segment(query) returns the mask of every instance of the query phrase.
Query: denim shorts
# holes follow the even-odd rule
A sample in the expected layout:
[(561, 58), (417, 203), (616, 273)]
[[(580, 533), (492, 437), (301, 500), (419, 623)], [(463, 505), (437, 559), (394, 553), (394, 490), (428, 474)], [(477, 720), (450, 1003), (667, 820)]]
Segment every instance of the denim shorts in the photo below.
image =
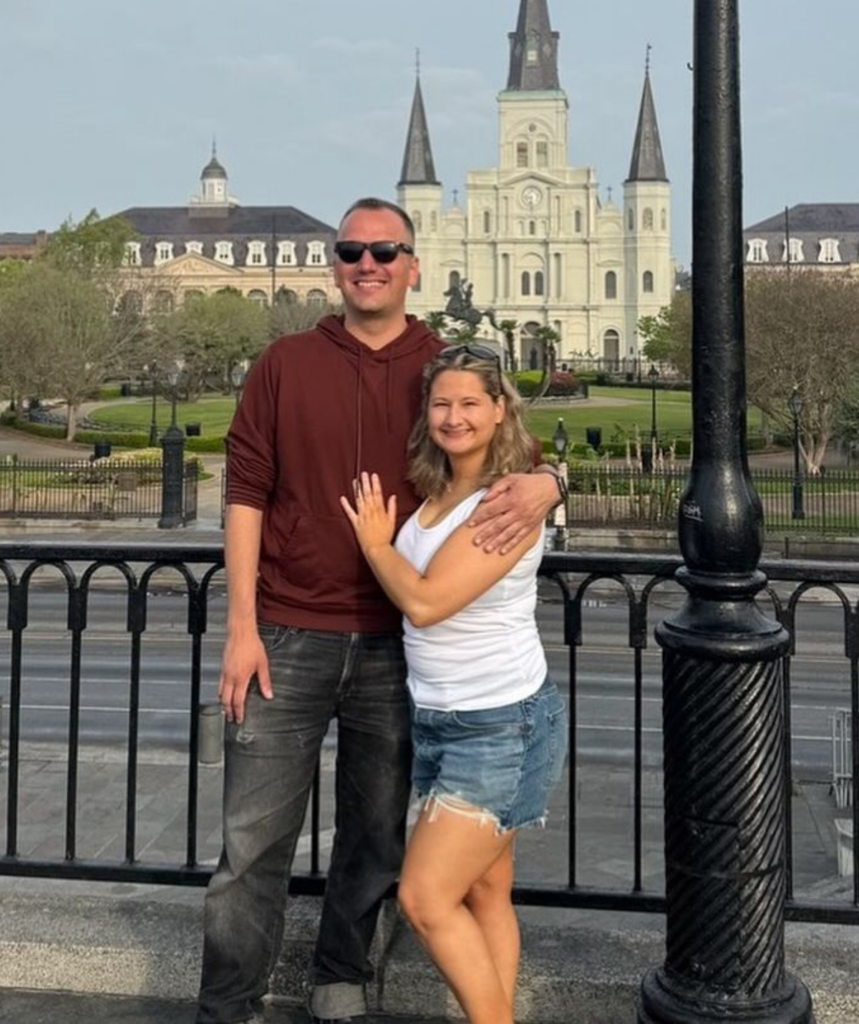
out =
[(469, 711), (444, 711), (412, 706), (412, 734), (414, 750), (412, 777), (415, 790), (420, 797), (437, 798), (443, 807), (447, 798), (459, 805), (468, 805), (494, 821), (498, 832), (546, 823), (548, 795), (562, 775), (567, 746), (567, 720), (565, 703), (553, 682), (548, 678), (539, 691), (519, 702), (495, 708)]

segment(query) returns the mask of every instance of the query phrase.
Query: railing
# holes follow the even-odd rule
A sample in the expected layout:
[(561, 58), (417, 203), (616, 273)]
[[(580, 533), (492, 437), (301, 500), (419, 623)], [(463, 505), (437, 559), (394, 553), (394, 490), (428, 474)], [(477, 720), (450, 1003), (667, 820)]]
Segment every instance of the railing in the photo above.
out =
[[(204, 886), (213, 870), (200, 854), (201, 789), (212, 785), (199, 769), (199, 707), (213, 691), (214, 678), (204, 678), (204, 643), (210, 647), (223, 620), (222, 551), (217, 545), (66, 545), (0, 544), (6, 631), (0, 634), (0, 672), (8, 677), (8, 727), (3, 727), (8, 765), (4, 855), (0, 857), (0, 875)], [(676, 557), (580, 555), (546, 554), (541, 570), (541, 624), (552, 670), (568, 693), (572, 740), (567, 783), (549, 821), (562, 823), (549, 831), (556, 868), (536, 878), (526, 865), (515, 890), (516, 901), (533, 905), (654, 912), (665, 910), (660, 869), (662, 856), (658, 650), (654, 650), (653, 627), (680, 591), (672, 577), (680, 562)], [(86, 837), (78, 819), (82, 745), (93, 740), (83, 734), (89, 636), (95, 621), (112, 643), (127, 646), (118, 677), (111, 676), (111, 694), (122, 688), (123, 766), (121, 851), (115, 854), (80, 854)], [(850, 781), (855, 794), (859, 765), (859, 615), (851, 591), (859, 586), (859, 567), (845, 564), (775, 561), (763, 564), (770, 583), (761, 601), (792, 636), (793, 645), (783, 660), (786, 750), (808, 738), (792, 734), (792, 675), (798, 630), (811, 592), (828, 597), (838, 616), (841, 638), (831, 657), (843, 656), (843, 681), (831, 707), (850, 711)], [(172, 778), (185, 775), (178, 817), (182, 835), (181, 856), (164, 860), (141, 857), (141, 821), (176, 812), (158, 791), (143, 808), (139, 796), (147, 766), (141, 759), (141, 747), (166, 727), (144, 723), (142, 694), (148, 662), (143, 647), (160, 639), (183, 651), (184, 664), (169, 664), (170, 692), (178, 695), (183, 711)], [(29, 666), (34, 649), (27, 632), (36, 629), (35, 645), (45, 645), (36, 620), (43, 619), (57, 639), (57, 601), (62, 607), (68, 649), (67, 698), (45, 697), (54, 713), (63, 712), (61, 741), (55, 735), (48, 745), (64, 752), (62, 854), (21, 853), (21, 837), (46, 780), (40, 772), (33, 781), (24, 771), (32, 757), (44, 756), (47, 737), (34, 727), (35, 711), (27, 697), (43, 684)], [(787, 918), (859, 925), (859, 852), (852, 853), (853, 883), (839, 900), (796, 892), (792, 795), (800, 774), (788, 764), (784, 779), (787, 795)], [(623, 729), (608, 726), (607, 733), (631, 735), (631, 748), (611, 739), (605, 753), (616, 769), (594, 771), (583, 742), (593, 725), (594, 700), (620, 701), (631, 709)], [(310, 839), (306, 870), (295, 870), (292, 891), (318, 894), (324, 885), (320, 822), (320, 787), (317, 783), (310, 815)], [(606, 603), (607, 587), (619, 597), (620, 625), (591, 624), (598, 608)], [(594, 848), (593, 824), (627, 834), (610, 840), (610, 853), (584, 854)], [(625, 884), (606, 884), (604, 861), (623, 861), (629, 871)], [(539, 864), (552, 860), (547, 840), (523, 837), (519, 849), (527, 857), (529, 843), (539, 842)], [(624, 674), (613, 678), (608, 646), (628, 665)], [(629, 794), (630, 815), (621, 805), (612, 813), (612, 789)], [(851, 814), (854, 833), (859, 815), (854, 803)], [(210, 817), (207, 832), (218, 831)]]
[[(656, 469), (652, 472), (609, 465), (569, 467), (570, 497), (567, 514), (570, 526), (605, 526), (644, 529), (672, 529), (676, 526), (679, 502), (686, 484), (688, 467), (684, 465)], [(801, 477), (802, 509), (794, 508), (792, 471), (783, 469), (753, 469), (750, 475), (762, 501), (767, 531), (773, 532), (795, 532), (847, 536), (859, 534), (859, 471), (847, 469), (821, 470), (819, 475)]]
[[(14, 456), (0, 463), (0, 518), (88, 520), (153, 519), (162, 515), (162, 465), (160, 460), (132, 461), (120, 458), (89, 460), (24, 460)], [(189, 523), (197, 518), (197, 462), (188, 461), (184, 473), (184, 520)]]

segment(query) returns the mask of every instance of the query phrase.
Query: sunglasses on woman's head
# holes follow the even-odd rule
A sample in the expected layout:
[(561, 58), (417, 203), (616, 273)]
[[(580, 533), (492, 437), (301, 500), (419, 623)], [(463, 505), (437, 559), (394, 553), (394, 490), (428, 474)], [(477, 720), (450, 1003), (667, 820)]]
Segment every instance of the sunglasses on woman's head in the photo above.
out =
[(337, 257), (345, 264), (357, 264), (361, 259), (365, 251), (369, 251), (371, 256), (376, 263), (383, 264), (390, 264), (396, 259), (400, 252), (410, 255), (414, 255), (414, 248), (410, 244), (391, 241), (378, 241), (369, 243), (345, 240), (335, 242), (334, 250)]
[(448, 346), (439, 353), (438, 359), (454, 362), (460, 354), (466, 354), (477, 360), (494, 362), (501, 373), (501, 362), (499, 354), (491, 348), (470, 342)]

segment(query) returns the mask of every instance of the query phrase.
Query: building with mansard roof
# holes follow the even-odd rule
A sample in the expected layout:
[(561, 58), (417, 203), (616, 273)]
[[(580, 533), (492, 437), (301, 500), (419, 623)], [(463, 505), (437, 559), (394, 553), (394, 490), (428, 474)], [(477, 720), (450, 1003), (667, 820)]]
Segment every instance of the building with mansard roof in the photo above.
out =
[(181, 303), (189, 293), (212, 293), (229, 287), (258, 302), (269, 304), (275, 296), (321, 304), (340, 301), (330, 269), (337, 229), (292, 206), (243, 206), (230, 194), (228, 176), (213, 147), (212, 157), (201, 172), (199, 192), (182, 207), (133, 207), (118, 214), (129, 222), (138, 237), (127, 246), (127, 265), (135, 271), (130, 279), (143, 285), (162, 309)]
[(812, 267), (833, 272), (843, 271), (859, 276), (859, 203), (819, 203), (797, 205), (747, 228), (744, 233), (746, 264), (751, 267), (776, 268), (792, 265)]
[(671, 192), (661, 145), (648, 59), (629, 169), (620, 205), (601, 196), (595, 168), (569, 159), (570, 100), (561, 85), (560, 38), (551, 26), (548, 0), (520, 0), (517, 27), (510, 35), (509, 79), (498, 97), (498, 149), (495, 167), (469, 172), (463, 204), (446, 205), (433, 158), (427, 109), (418, 73), (397, 197), (415, 221), (422, 276), (410, 299), (410, 309), (419, 315), (445, 308), (448, 294), (467, 280), (475, 307), (495, 309), (497, 319), (515, 319), (522, 327), (520, 358), (525, 366), (533, 355), (533, 331), (546, 324), (559, 332), (561, 359), (584, 355), (615, 361), (638, 358), (637, 321), (670, 303), (674, 285), (674, 266), (671, 254)]

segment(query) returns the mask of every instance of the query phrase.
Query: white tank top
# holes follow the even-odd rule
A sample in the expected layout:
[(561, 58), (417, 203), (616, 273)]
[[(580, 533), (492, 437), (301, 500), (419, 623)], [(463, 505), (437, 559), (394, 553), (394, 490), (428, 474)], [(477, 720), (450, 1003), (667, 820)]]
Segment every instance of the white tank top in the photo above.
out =
[[(503, 578), (461, 611), (435, 625), (418, 630), (404, 616), (404, 641), (408, 670), (408, 687), (417, 706), (446, 710), (478, 710), (512, 704), (535, 693), (545, 681), (547, 667), (535, 620), (537, 570), (543, 557), (543, 530), (539, 540)], [(469, 517), (487, 490), (483, 488), (456, 505), (440, 522), (425, 528), (419, 524), (420, 509), (407, 520), (396, 539), (396, 549), (422, 574), (443, 542)]]

